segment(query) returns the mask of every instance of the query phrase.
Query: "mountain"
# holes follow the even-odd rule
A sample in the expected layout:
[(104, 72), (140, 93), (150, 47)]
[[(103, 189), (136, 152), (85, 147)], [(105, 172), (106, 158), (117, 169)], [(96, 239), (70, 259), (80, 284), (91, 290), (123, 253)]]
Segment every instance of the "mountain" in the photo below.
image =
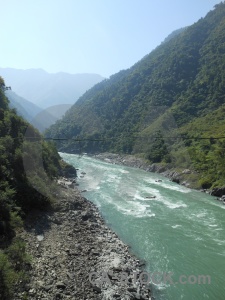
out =
[(183, 27), (185, 28), (181, 28), (174, 31), (166, 37), (162, 43), (165, 43), (172, 39), (176, 36), (178, 35), (186, 29), (188, 27)]
[(62, 118), (62, 117), (66, 112), (72, 105), (70, 104), (60, 104), (52, 106), (51, 106), (48, 108), (42, 110), (31, 120), (31, 124), (41, 132), (43, 132), (58, 120)]
[(44, 109), (54, 105), (69, 104), (74, 104), (77, 99), (87, 90), (97, 83), (105, 79), (99, 75), (95, 74), (70, 74), (61, 72), (55, 74), (51, 74), (41, 69), (34, 69), (22, 70), (10, 68), (0, 68), (0, 74), (4, 79), (7, 85), (11, 86), (12, 90), (21, 97), (27, 99), (36, 105)]
[(52, 106), (46, 109), (42, 109), (36, 105), (29, 101), (19, 96), (11, 90), (6, 90), (5, 94), (9, 100), (9, 107), (11, 108), (15, 108), (17, 113), (30, 123), (41, 132), (42, 132), (53, 124), (62, 117), (65, 113), (72, 105), (70, 104), (64, 104)]
[(19, 96), (14, 92), (10, 90), (9, 90), (5, 92), (6, 97), (10, 100), (9, 106), (16, 109), (18, 114), (28, 121), (30, 122), (36, 115), (42, 111), (42, 109), (31, 102)]
[[(65, 115), (63, 119), (46, 131), (46, 136), (56, 138), (69, 138), (69, 140), (61, 142), (57, 147), (62, 151), (78, 152), (81, 146), (83, 151), (91, 153), (107, 151), (121, 153), (129, 153), (138, 155), (152, 163), (158, 163), (174, 168), (189, 168), (198, 175), (198, 179), (194, 178), (195, 186), (206, 188), (223, 185), (225, 179), (224, 156), (225, 141), (221, 137), (225, 128), (224, 108), (225, 101), (225, 2), (219, 4), (203, 18), (196, 23), (173, 35), (129, 69), (122, 71), (99, 83), (85, 93), (72, 107)], [(70, 139), (77, 138), (85, 140), (78, 145)]]

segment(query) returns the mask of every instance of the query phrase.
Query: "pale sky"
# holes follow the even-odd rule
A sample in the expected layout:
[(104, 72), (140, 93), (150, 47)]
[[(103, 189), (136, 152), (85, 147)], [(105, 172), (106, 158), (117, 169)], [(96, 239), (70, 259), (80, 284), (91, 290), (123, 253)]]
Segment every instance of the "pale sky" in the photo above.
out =
[(71, 73), (96, 73), (107, 77), (123, 69), (129, 68), (163, 41), (172, 31), (192, 24), (205, 15), (209, 11), (213, 9), (214, 5), (221, 2), (216, 0), (0, 0), (1, 15), (0, 20), (1, 45), (0, 50), (0, 67), (8, 67), (20, 69), (41, 68), (53, 74), (61, 71)]

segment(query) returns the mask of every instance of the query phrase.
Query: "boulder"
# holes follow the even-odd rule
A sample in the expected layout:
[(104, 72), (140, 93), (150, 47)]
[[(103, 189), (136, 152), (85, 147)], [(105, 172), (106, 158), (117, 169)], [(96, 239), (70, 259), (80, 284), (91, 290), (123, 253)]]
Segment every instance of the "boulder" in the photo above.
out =
[(178, 177), (174, 177), (170, 180), (172, 180), (172, 182), (174, 182), (178, 184), (180, 184), (180, 179)]
[(182, 171), (182, 174), (191, 174), (191, 170), (187, 169), (186, 169)]
[(81, 217), (83, 221), (87, 221), (88, 219), (92, 219), (93, 217), (93, 215), (88, 211), (86, 211), (82, 213), (81, 216)]
[(97, 293), (101, 293), (101, 288), (97, 286), (93, 286), (93, 290), (97, 292)]
[(64, 289), (66, 288), (66, 285), (62, 282), (57, 282), (56, 285), (57, 288)]
[(77, 177), (77, 173), (75, 168), (74, 167), (70, 165), (66, 165), (64, 168), (64, 170), (63, 168), (61, 172), (62, 174), (60, 175), (68, 178), (75, 178)]
[(220, 187), (222, 188), (214, 188), (211, 192), (211, 194), (212, 196), (221, 197), (224, 195), (225, 195), (225, 187)]

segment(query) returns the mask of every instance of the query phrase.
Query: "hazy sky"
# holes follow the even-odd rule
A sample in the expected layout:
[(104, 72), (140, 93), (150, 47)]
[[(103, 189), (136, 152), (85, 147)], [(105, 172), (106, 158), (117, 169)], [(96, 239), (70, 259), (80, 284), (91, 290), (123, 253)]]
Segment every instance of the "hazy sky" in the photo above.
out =
[(1, 7), (0, 28), (1, 36), (0, 59), (0, 67), (8, 67), (24, 69), (33, 68), (42, 68), (51, 73), (62, 71), (72, 73), (97, 73), (103, 76), (107, 77), (119, 71), (130, 67), (157, 46), (168, 35), (174, 30), (194, 23), (200, 18), (205, 16), (208, 11), (212, 10), (214, 5), (222, 1), (213, 0), (0, 0)]

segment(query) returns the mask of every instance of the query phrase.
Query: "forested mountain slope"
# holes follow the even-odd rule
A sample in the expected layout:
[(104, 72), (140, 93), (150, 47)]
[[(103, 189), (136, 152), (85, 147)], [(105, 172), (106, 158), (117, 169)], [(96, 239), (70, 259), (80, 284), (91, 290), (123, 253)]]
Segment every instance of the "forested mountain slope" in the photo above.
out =
[(6, 97), (8, 98), (10, 102), (9, 104), (10, 108), (15, 108), (18, 114), (19, 115), (29, 122), (31, 122), (34, 117), (39, 113), (43, 110), (42, 109), (31, 102), (19, 96), (14, 92), (11, 90), (9, 90), (5, 92)]
[(73, 104), (67, 104), (55, 105), (50, 107), (46, 109), (43, 109), (39, 107), (31, 102), (19, 96), (14, 92), (11, 90), (7, 90), (5, 93), (10, 102), (9, 104), (10, 108), (15, 108), (18, 115), (22, 116), (22, 117), (36, 128), (41, 132), (42, 132), (47, 128), (49, 127), (62, 117), (65, 113), (72, 105)]
[[(213, 139), (213, 137), (219, 137), (224, 127), (225, 75), (225, 2), (219, 4), (202, 19), (178, 33), (163, 43), (128, 70), (121, 71), (95, 86), (84, 94), (66, 114), (64, 118), (51, 127), (46, 133), (47, 137), (60, 138), (76, 138), (89, 139), (81, 143), (84, 152), (99, 152), (107, 151), (138, 154), (152, 162), (169, 164), (172, 168), (179, 166), (193, 169), (201, 174), (198, 185), (207, 187), (224, 184), (225, 176), (223, 151), (225, 144), (224, 139)], [(78, 145), (70, 140), (59, 143), (59, 149), (67, 151), (78, 151)], [(104, 140), (104, 142), (92, 141), (96, 139)]]
[(58, 176), (65, 165), (61, 160), (54, 145), (44, 141), (38, 131), (23, 119), (16, 114), (14, 110), (9, 108), (9, 102), (4, 93), (5, 89), (5, 83), (0, 76), (0, 299), (12, 299), (12, 294), (16, 283), (26, 280), (26, 270), (29, 265), (29, 260), (25, 251), (25, 244), (16, 238), (16, 233), (23, 224), (23, 219), (30, 210), (35, 209), (43, 209), (53, 201), (56, 189), (53, 178)]

